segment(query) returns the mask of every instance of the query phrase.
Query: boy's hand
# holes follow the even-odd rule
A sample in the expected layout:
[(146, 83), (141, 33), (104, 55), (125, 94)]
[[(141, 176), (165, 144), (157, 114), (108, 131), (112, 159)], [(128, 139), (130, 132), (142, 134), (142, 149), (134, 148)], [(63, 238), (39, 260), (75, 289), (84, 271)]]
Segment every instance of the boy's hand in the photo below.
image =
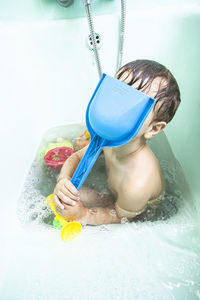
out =
[(87, 212), (87, 208), (84, 207), (80, 201), (75, 203), (77, 204), (74, 206), (67, 205), (63, 203), (64, 207), (64, 209), (60, 209), (56, 204), (55, 206), (56, 212), (61, 216), (64, 218), (72, 221), (73, 220), (80, 220), (85, 216)]
[[(64, 209), (64, 204), (66, 204), (70, 206), (74, 206), (80, 199), (80, 194), (79, 192), (71, 182), (70, 180), (66, 178), (62, 178), (57, 184), (54, 190), (54, 194), (53, 199), (55, 203), (60, 209)], [(62, 203), (63, 202), (63, 205)]]

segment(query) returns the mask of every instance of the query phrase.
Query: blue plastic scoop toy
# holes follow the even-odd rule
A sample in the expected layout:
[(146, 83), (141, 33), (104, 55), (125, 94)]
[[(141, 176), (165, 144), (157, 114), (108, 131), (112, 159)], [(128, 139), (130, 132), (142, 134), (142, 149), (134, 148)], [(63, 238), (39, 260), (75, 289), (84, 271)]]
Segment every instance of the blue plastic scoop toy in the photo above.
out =
[(103, 147), (114, 147), (121, 146), (133, 139), (136, 136), (154, 105), (155, 99), (152, 98), (140, 91), (119, 80), (105, 74), (103, 74), (93, 94), (86, 111), (86, 124), (91, 138), (90, 143), (71, 180), (75, 187), (79, 190), (84, 182), (98, 157)]

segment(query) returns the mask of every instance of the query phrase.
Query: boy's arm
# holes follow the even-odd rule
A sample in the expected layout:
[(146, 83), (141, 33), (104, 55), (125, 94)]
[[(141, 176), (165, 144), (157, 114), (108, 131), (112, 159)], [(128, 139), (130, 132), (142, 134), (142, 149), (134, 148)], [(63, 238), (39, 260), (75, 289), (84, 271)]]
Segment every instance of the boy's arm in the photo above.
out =
[(113, 207), (99, 208), (90, 208), (86, 210), (86, 213), (80, 221), (81, 221), (85, 224), (92, 225), (109, 224), (114, 223), (119, 223), (121, 222), (121, 218), (119, 217), (118, 216), (114, 209), (114, 205)]
[(53, 194), (53, 199), (55, 204), (55, 208), (63, 210), (64, 208), (64, 203), (70, 205), (75, 205), (76, 203), (79, 199), (80, 193), (70, 181), (79, 163), (87, 149), (87, 145), (86, 147), (76, 152), (67, 159), (62, 168), (58, 178), (57, 181)]
[(116, 203), (115, 207), (117, 214), (120, 218), (125, 217), (128, 219), (132, 219), (143, 212), (145, 209), (149, 199), (150, 198), (149, 189), (146, 188), (144, 184), (137, 182), (131, 178), (130, 178), (122, 183), (122, 187), (119, 193), (119, 196)]
[[(115, 223), (120, 223), (122, 217), (126, 217), (128, 219), (132, 219), (144, 211), (149, 197), (148, 192), (143, 191), (145, 190), (143, 186), (138, 186), (134, 185), (132, 180), (127, 180), (123, 182), (116, 201), (115, 205), (113, 207), (105, 208), (99, 208), (87, 209), (83, 218), (86, 223), (92, 225), (102, 224)], [(115, 213), (115, 216), (113, 212), (113, 208)]]
[(74, 153), (67, 159), (63, 165), (57, 180), (58, 183), (61, 179), (66, 178), (70, 180), (71, 180), (72, 177), (79, 163), (86, 151), (88, 147), (88, 145), (80, 150)]
[(62, 212), (64, 213), (63, 218), (68, 216), (78, 220), (83, 223), (91, 225), (95, 225), (113, 223), (120, 223), (122, 217), (126, 217), (128, 219), (132, 219), (143, 211), (145, 207), (148, 200), (148, 193), (143, 192), (146, 190), (143, 186), (134, 186), (132, 180), (126, 180), (122, 185), (119, 193), (117, 199), (116, 204), (111, 207), (101, 208), (102, 207), (88, 208), (84, 207), (80, 201), (73, 207), (65, 206), (65, 210)]

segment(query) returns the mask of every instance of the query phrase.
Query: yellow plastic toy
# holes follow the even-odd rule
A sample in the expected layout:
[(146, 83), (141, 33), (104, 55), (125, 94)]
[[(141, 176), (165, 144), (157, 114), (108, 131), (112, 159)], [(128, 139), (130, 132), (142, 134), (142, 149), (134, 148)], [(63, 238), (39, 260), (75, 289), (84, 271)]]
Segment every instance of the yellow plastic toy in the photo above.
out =
[(53, 193), (46, 198), (46, 200), (54, 214), (55, 214), (55, 217), (53, 222), (53, 226), (58, 229), (62, 229), (61, 232), (61, 239), (64, 241), (70, 241), (75, 237), (81, 232), (82, 227), (80, 223), (75, 221), (68, 221), (66, 220), (57, 213), (55, 209), (55, 204), (53, 201)]
[(90, 135), (88, 131), (89, 130), (85, 130), (76, 140), (76, 145), (78, 149), (79, 150), (86, 146), (90, 143)]
[(48, 151), (58, 147), (68, 147), (74, 149), (72, 142), (69, 141), (69, 140), (65, 140), (61, 142), (50, 143), (52, 144), (48, 145), (44, 151), (44, 156), (46, 155)]
[(88, 139), (90, 139), (90, 135), (87, 129), (84, 134), (85, 134), (85, 138)]

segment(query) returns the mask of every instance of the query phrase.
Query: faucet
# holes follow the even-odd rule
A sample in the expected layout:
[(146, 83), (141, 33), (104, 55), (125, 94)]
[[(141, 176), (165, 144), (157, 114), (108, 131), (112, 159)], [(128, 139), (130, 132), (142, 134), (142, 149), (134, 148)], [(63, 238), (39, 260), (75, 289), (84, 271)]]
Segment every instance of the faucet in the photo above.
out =
[(66, 7), (70, 6), (74, 1), (75, 0), (57, 0), (57, 1), (61, 6)]
[[(70, 6), (74, 1), (75, 0), (57, 0), (57, 1), (61, 6), (66, 7)], [(91, 4), (91, 0), (82, 0), (85, 5), (90, 5)]]

